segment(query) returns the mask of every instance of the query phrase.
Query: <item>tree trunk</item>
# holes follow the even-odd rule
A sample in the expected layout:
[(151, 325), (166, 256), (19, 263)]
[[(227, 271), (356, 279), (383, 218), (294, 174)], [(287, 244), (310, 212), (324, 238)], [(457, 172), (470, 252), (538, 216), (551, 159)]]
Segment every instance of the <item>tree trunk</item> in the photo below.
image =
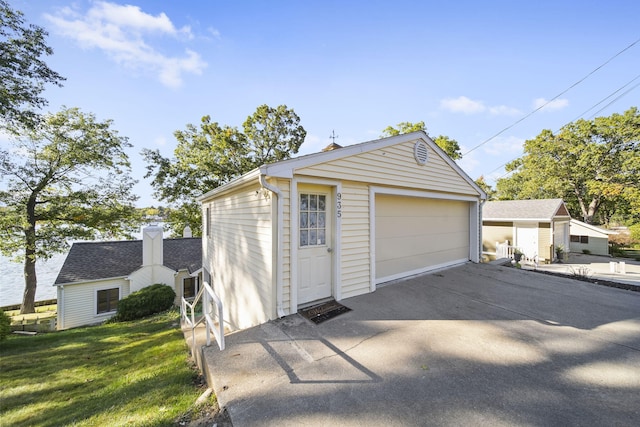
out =
[(587, 216), (586, 214), (585, 220), (584, 222), (588, 224), (593, 224), (597, 212), (600, 205), (600, 201), (599, 197), (594, 197), (588, 207)]
[(35, 298), (37, 282), (35, 263), (35, 251), (27, 250), (24, 265), (25, 288), (21, 307), (20, 314), (27, 314), (35, 312)]
[(37, 284), (36, 267), (36, 217), (35, 213), (36, 199), (36, 192), (33, 192), (27, 203), (27, 218), (28, 226), (24, 229), (25, 237), (25, 255), (24, 268), (25, 288), (21, 307), (20, 314), (27, 314), (35, 312), (35, 297)]

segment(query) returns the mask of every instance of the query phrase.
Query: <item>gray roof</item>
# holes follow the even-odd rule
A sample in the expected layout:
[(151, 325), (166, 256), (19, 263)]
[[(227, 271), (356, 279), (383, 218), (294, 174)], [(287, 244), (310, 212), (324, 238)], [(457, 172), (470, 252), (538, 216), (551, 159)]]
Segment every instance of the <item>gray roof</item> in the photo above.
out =
[[(77, 242), (73, 244), (55, 281), (54, 285), (128, 276), (142, 266), (142, 240), (131, 240), (129, 241), (95, 242)], [(187, 269), (191, 274), (202, 267), (202, 238), (163, 239), (163, 265), (175, 271)]]
[(514, 200), (486, 202), (483, 206), (482, 212), (483, 220), (551, 220), (556, 217), (570, 217), (563, 200), (559, 199)]

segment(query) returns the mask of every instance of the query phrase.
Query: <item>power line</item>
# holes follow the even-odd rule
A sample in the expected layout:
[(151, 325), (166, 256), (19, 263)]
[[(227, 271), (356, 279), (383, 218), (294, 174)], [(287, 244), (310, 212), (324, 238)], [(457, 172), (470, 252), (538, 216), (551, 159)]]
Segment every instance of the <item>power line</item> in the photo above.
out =
[(640, 42), (640, 38), (639, 38), (597, 67), (575, 83), (546, 102), (544, 104), (533, 110), (518, 120), (482, 142), (462, 155), (465, 156), (487, 143), (508, 130), (512, 128), (548, 105), (581, 83), (606, 65), (614, 59)]
[[(571, 122), (575, 121), (582, 117), (590, 111), (598, 106), (625, 88), (635, 81), (640, 79), (640, 73), (632, 79), (617, 89), (573, 119)], [(615, 98), (590, 116), (589, 120), (591, 119), (604, 110), (640, 86), (640, 83), (638, 83)], [(488, 175), (500, 169), (520, 157), (515, 158), (506, 162), (492, 170), (486, 175)], [(507, 175), (508, 173), (503, 174), (499, 179)], [(553, 133), (557, 133), (559, 130)]]

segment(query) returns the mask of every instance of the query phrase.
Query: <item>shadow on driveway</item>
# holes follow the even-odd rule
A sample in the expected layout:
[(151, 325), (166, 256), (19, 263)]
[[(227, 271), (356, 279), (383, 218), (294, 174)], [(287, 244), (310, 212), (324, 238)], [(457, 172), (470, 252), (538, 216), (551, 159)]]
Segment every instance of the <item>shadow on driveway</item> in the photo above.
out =
[(638, 399), (640, 392), (640, 293), (608, 288), (560, 277), (548, 276), (499, 266), (470, 264), (389, 284), (373, 293), (341, 301), (353, 310), (316, 326), (297, 314), (226, 336), (227, 349), (204, 348), (208, 374), (222, 408), (226, 407), (235, 426), (344, 425), (348, 426), (391, 425), (559, 425), (637, 425), (640, 418)]

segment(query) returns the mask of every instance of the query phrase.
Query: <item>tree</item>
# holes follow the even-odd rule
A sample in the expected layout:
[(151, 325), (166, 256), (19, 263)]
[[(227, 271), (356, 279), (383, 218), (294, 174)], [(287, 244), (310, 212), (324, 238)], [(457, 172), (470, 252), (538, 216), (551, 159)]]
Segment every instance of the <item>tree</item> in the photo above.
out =
[[(427, 132), (425, 122), (421, 121), (416, 123), (406, 122), (401, 122), (395, 127), (389, 126), (383, 130), (381, 137), (387, 137), (419, 131), (423, 131)], [(462, 158), (462, 156), (459, 145), (457, 141), (447, 136), (439, 135), (433, 141), (453, 160), (458, 160)]]
[(304, 128), (299, 124), (300, 120), (294, 111), (283, 105), (273, 108), (262, 104), (243, 124), (243, 132), (236, 128), (212, 122), (210, 116), (205, 116), (201, 119), (200, 128), (189, 123), (184, 131), (177, 130), (174, 134), (178, 142), (173, 159), (163, 157), (159, 151), (146, 149), (142, 153), (147, 163), (147, 171), (146, 178), (153, 177), (152, 183), (156, 197), (179, 208), (169, 210), (167, 222), (174, 233), (181, 234), (183, 229), (187, 224), (191, 227), (194, 237), (201, 234), (201, 212), (197, 197), (261, 165), (286, 159), (298, 151), (306, 135)]
[(487, 200), (494, 200), (496, 196), (496, 192), (486, 181), (484, 177), (485, 176), (480, 176), (479, 178), (475, 180), (475, 182), (487, 195)]
[(59, 86), (64, 79), (57, 73), (51, 70), (41, 58), (53, 53), (52, 49), (45, 43), (45, 38), (48, 34), (43, 28), (33, 25), (27, 25), (24, 21), (22, 12), (12, 10), (5, 0), (0, 0), (0, 129), (14, 129), (18, 125), (33, 127), (39, 118), (36, 111), (47, 104), (46, 100), (40, 96), (47, 83)]
[(109, 238), (127, 236), (137, 222), (137, 216), (133, 203), (137, 198), (130, 193), (134, 182), (129, 178), (130, 164), (124, 149), (131, 146), (125, 137), (118, 136), (110, 120), (99, 122), (93, 115), (71, 108), (44, 117), (40, 125), (28, 131), (15, 129), (16, 134), (13, 151), (0, 150), (0, 182), (6, 190), (0, 191), (0, 250), (8, 256), (15, 255), (24, 262), (25, 289), (20, 313), (33, 313), (37, 285), (36, 260), (49, 258), (53, 253), (68, 250), (68, 240), (93, 239), (96, 232)]
[(608, 117), (598, 117), (593, 120), (581, 120), (565, 125), (555, 134), (549, 130), (544, 130), (535, 138), (524, 143), (525, 155), (507, 165), (506, 170), (514, 174), (498, 181), (497, 186), (500, 198), (525, 199), (559, 197), (565, 199), (573, 217), (582, 218), (586, 223), (605, 222), (617, 211), (638, 217), (640, 212), (640, 114), (635, 106), (621, 114), (615, 113)]

